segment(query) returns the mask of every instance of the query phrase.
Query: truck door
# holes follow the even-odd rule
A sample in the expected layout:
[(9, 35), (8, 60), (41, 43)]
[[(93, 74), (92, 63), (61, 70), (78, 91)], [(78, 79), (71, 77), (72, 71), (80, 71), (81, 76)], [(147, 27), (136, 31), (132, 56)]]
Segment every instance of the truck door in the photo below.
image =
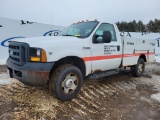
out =
[[(92, 43), (92, 55), (91, 59), (92, 63), (92, 70), (93, 72), (99, 70), (107, 70), (114, 69), (119, 67), (121, 62), (122, 49), (121, 42), (119, 41), (117, 41), (117, 36), (115, 30), (114, 25), (106, 23), (102, 23), (96, 31), (93, 37), (95, 36), (99, 36), (96, 39), (96, 43)], [(110, 43), (104, 43), (102, 37), (103, 31), (110, 31), (111, 33), (112, 38)]]

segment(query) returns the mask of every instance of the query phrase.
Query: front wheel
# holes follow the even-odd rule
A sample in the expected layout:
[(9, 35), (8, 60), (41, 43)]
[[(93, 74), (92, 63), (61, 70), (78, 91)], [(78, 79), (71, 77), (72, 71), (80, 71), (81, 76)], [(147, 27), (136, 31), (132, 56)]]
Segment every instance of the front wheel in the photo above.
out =
[(76, 97), (77, 95), (80, 91), (82, 85), (83, 79), (82, 74), (80, 70), (80, 69), (73, 65), (67, 64), (65, 65), (63, 65), (57, 68), (53, 73), (51, 79), (49, 83), (49, 89), (51, 93), (59, 99), (63, 101), (68, 101)]
[(144, 59), (140, 58), (139, 59), (137, 65), (132, 66), (131, 68), (131, 72), (133, 76), (138, 77), (142, 76), (144, 72), (145, 68), (145, 64)]

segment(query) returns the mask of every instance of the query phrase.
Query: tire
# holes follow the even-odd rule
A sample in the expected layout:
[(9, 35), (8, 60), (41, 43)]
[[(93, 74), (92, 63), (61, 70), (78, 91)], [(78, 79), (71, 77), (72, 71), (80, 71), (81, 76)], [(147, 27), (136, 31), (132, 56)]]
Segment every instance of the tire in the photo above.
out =
[(131, 69), (131, 74), (136, 77), (139, 77), (143, 75), (145, 68), (145, 63), (143, 58), (139, 58), (137, 65), (132, 66)]
[(70, 64), (65, 64), (67, 65), (63, 65), (57, 68), (52, 74), (51, 81), (50, 79), (49, 86), (49, 91), (56, 97), (60, 100), (63, 101), (69, 101), (74, 98), (78, 96), (77, 95), (80, 91), (82, 85), (83, 79), (82, 74), (80, 70), (80, 69), (75, 66)]

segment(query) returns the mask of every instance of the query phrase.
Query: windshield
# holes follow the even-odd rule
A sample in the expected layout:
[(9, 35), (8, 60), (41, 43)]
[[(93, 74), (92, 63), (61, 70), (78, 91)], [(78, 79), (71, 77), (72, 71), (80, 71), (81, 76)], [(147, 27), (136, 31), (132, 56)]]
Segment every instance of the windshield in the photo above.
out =
[(60, 31), (59, 36), (73, 36), (81, 38), (85, 38), (89, 36), (92, 32), (99, 22), (97, 21), (93, 21), (91, 22), (83, 22), (75, 24), (73, 24), (66, 28), (61, 32)]

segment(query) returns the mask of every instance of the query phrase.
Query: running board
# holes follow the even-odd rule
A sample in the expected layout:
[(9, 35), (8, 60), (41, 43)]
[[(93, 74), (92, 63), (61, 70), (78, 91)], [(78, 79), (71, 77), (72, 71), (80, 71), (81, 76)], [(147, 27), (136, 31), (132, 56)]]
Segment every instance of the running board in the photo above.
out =
[(89, 79), (96, 80), (100, 78), (101, 78), (113, 75), (119, 74), (120, 69), (113, 69), (115, 70), (104, 71), (95, 73), (88, 76)]

